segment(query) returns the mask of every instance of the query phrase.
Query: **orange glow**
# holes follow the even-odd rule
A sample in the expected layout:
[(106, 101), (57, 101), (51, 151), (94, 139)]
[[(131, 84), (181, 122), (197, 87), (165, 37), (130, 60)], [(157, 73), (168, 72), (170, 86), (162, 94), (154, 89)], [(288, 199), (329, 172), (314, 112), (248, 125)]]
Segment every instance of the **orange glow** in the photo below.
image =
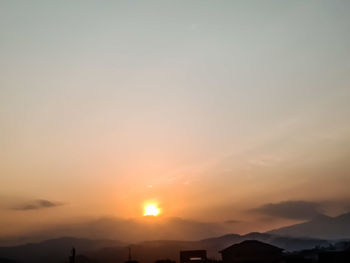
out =
[(146, 206), (145, 204), (144, 211), (144, 216), (158, 216), (160, 214), (160, 210), (157, 206), (157, 204), (147, 204)]

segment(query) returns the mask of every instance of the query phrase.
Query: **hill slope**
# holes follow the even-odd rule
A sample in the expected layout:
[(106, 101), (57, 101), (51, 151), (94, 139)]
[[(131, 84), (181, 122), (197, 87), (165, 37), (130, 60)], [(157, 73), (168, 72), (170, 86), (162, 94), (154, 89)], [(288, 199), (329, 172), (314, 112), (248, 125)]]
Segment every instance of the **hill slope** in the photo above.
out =
[(277, 229), (269, 231), (267, 233), (276, 235), (294, 237), (309, 237), (325, 239), (343, 239), (350, 238), (350, 212), (336, 217), (320, 216), (310, 221), (303, 223)]

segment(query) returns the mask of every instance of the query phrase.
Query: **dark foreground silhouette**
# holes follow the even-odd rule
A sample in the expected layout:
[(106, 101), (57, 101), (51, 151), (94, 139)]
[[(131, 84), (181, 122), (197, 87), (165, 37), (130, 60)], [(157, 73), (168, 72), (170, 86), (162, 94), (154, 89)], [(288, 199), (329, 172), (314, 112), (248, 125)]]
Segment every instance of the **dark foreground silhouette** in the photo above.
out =
[[(313, 263), (350, 263), (350, 240), (333, 243), (324, 243), (324, 246), (317, 246), (311, 249), (304, 249), (296, 251), (289, 251), (269, 243), (256, 240), (246, 240), (226, 246), (222, 240), (229, 239), (227, 235), (218, 239), (210, 239), (194, 242), (168, 241), (151, 241), (133, 245), (121, 247), (111, 246), (103, 247), (106, 245), (112, 245), (112, 241), (104, 241), (94, 242), (90, 240), (68, 238), (48, 241), (36, 244), (31, 244), (15, 247), (0, 248), (0, 263), (86, 263), (196, 263)], [(250, 235), (260, 237), (258, 233), (253, 233)], [(210, 248), (211, 253), (207, 253), (208, 251), (204, 248)], [(70, 242), (70, 248), (67, 248), (67, 242)], [(213, 254), (213, 250), (216, 250), (217, 254)]]

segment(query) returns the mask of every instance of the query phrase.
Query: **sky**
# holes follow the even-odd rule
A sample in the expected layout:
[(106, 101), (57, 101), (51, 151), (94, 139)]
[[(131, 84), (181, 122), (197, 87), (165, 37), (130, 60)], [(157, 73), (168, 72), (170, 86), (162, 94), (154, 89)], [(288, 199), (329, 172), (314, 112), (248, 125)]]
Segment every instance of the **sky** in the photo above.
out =
[(0, 235), (4, 236), (47, 225), (91, 218), (115, 217), (124, 219), (141, 217), (144, 204), (154, 202), (160, 207), (163, 217), (178, 217), (203, 222), (243, 222), (244, 228), (231, 228), (236, 232), (263, 231), (292, 222), (309, 219), (320, 214), (336, 215), (350, 210), (350, 162), (350, 49), (350, 1), (344, 1), (64, 1), (0, 1), (0, 214)]

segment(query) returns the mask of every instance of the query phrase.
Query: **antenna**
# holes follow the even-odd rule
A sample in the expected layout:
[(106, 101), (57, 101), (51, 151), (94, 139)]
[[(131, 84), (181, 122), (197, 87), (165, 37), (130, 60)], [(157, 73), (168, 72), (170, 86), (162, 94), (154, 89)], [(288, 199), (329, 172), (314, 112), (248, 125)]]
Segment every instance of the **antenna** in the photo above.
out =
[(69, 257), (71, 263), (75, 263), (75, 257), (76, 251), (74, 247), (73, 247), (71, 251), (71, 254), (70, 259)]
[(131, 251), (131, 247), (129, 245), (128, 249), (129, 249), (128, 261), (132, 261)]

